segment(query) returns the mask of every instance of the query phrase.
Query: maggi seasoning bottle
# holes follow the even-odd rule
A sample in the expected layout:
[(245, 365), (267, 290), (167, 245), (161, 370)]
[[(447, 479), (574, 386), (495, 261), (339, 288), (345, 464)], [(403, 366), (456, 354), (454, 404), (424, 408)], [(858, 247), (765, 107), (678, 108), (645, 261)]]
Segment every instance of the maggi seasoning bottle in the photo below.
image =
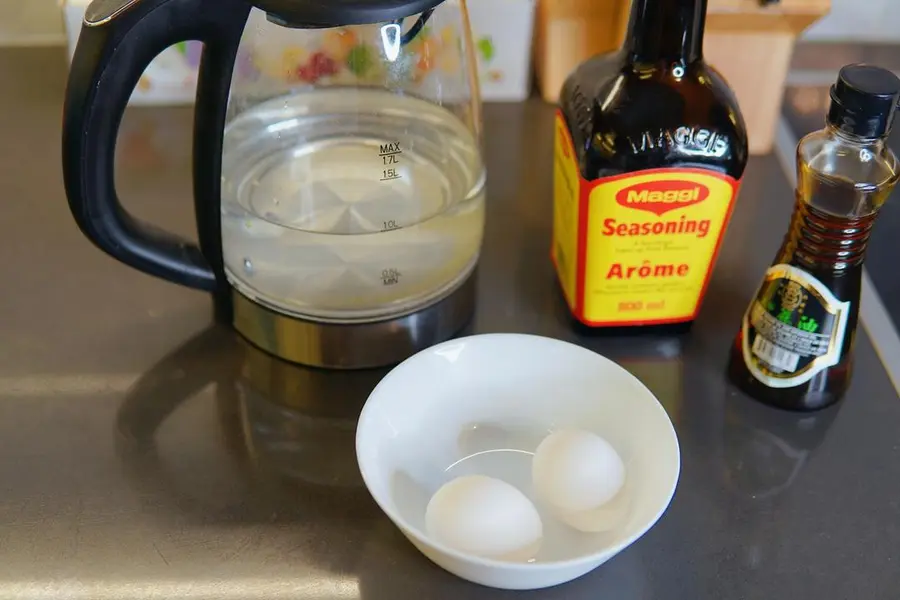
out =
[(735, 97), (722, 77), (703, 61), (702, 50), (707, 0), (633, 0), (627, 41), (619, 52), (586, 60), (569, 78), (562, 91), (556, 125), (553, 262), (571, 312), (582, 324), (619, 331), (657, 329), (687, 331), (700, 307), (748, 158), (747, 133)]

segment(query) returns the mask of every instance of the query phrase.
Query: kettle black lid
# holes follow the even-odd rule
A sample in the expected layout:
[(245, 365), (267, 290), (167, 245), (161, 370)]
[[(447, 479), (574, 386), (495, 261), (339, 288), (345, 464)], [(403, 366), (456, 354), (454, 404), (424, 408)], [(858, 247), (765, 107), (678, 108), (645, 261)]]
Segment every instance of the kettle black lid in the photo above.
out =
[(432, 9), (444, 0), (252, 0), (255, 5), (286, 25), (297, 27), (333, 27), (384, 22), (407, 17)]
[(841, 68), (837, 81), (830, 90), (831, 104), (828, 115), (828, 122), (839, 129), (855, 136), (870, 139), (882, 137), (890, 131), (896, 110), (900, 101), (900, 79), (893, 72), (880, 67), (862, 64), (852, 64)]

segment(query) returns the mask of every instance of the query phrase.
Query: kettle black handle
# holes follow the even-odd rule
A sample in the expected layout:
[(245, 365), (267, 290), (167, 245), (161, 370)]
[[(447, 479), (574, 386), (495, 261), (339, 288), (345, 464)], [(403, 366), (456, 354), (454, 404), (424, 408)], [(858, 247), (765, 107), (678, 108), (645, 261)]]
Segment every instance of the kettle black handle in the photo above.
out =
[[(220, 218), (220, 190), (222, 139), (227, 101), (236, 54), (251, 6), (246, 0), (96, 0), (88, 7), (72, 63), (66, 92), (63, 129), (63, 165), (65, 186), (70, 209), (81, 231), (98, 247), (118, 260), (141, 271), (186, 286), (209, 291), (221, 289), (218, 282), (224, 281)], [(117, 134), (125, 108), (143, 72), (160, 52), (175, 43), (197, 39), (204, 44), (196, 98), (193, 157), (194, 200), (200, 247), (134, 218), (121, 205), (115, 189), (114, 165)]]

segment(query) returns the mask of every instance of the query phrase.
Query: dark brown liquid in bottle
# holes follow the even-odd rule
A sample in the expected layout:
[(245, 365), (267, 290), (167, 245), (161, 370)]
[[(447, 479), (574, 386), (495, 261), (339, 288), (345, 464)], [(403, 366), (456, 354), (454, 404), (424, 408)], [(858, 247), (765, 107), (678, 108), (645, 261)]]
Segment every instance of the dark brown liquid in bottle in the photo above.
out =
[(791, 410), (816, 410), (835, 403), (841, 399), (849, 385), (852, 373), (853, 350), (858, 319), (863, 262), (868, 241), (877, 211), (858, 218), (836, 217), (828, 209), (845, 212), (847, 199), (854, 197), (856, 190), (852, 181), (828, 177), (820, 173), (813, 173), (802, 164), (803, 172), (800, 177), (809, 183), (808, 198), (799, 194), (789, 230), (773, 264), (788, 264), (802, 269), (823, 283), (840, 301), (851, 302), (840, 358), (837, 364), (818, 373), (808, 382), (795, 387), (777, 389), (767, 386), (752, 375), (745, 363), (742, 351), (743, 335), (740, 331), (732, 347), (729, 374), (735, 384), (757, 400)]
[[(599, 56), (584, 63), (567, 80), (560, 97), (560, 109), (572, 136), (582, 176), (588, 180), (657, 168), (701, 168), (725, 174), (737, 180), (742, 177), (747, 161), (747, 133), (735, 97), (723, 78), (702, 60), (702, 48), (707, 0), (634, 0), (628, 33), (623, 49), (615, 54)], [(643, 332), (658, 334), (681, 333), (690, 329), (691, 321), (673, 325), (605, 328), (599, 331), (612, 334)]]

